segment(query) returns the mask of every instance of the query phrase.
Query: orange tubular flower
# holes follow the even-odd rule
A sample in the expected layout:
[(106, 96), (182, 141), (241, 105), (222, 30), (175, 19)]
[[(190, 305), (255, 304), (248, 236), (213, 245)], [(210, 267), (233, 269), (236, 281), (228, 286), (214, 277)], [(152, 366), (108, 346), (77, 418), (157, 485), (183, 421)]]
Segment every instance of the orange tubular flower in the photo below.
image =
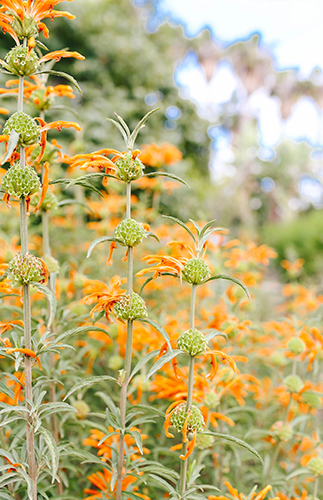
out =
[(48, 18), (53, 19), (57, 17), (65, 17), (71, 20), (76, 17), (67, 12), (54, 10), (53, 8), (64, 0), (29, 0), (25, 1), (21, 0), (1, 0), (0, 15), (0, 26), (4, 32), (8, 32), (15, 41), (17, 45), (20, 45), (19, 39), (15, 31), (11, 26), (15, 19), (19, 19), (22, 23), (25, 18), (31, 19), (33, 18), (37, 25), (38, 31), (43, 33), (43, 34), (47, 39), (49, 35), (48, 30), (45, 24), (40, 21), (43, 19)]
[(115, 277), (110, 282), (111, 286), (110, 290), (103, 282), (92, 280), (88, 280), (84, 290), (85, 293), (92, 292), (84, 298), (83, 301), (86, 304), (92, 304), (97, 302), (97, 305), (91, 310), (90, 314), (93, 319), (96, 312), (105, 311), (105, 315), (108, 322), (112, 323), (110, 316), (111, 313), (114, 314), (113, 307), (120, 299), (126, 292), (120, 288), (122, 284), (127, 280), (124, 279), (120, 280)]
[[(247, 497), (243, 493), (239, 493), (237, 489), (233, 488), (231, 484), (227, 481), (225, 481), (224, 484), (227, 488), (233, 500), (247, 500), (247, 498), (250, 500), (264, 500), (268, 492), (272, 490), (272, 486), (268, 485), (264, 488), (258, 493), (256, 492), (252, 493), (252, 495)], [(229, 497), (221, 495), (222, 496), (216, 496), (212, 495), (208, 497), (208, 500), (231, 500)], [(272, 500), (280, 500), (279, 497), (275, 496)]]
[(39, 202), (35, 208), (34, 213), (36, 213), (41, 206), (45, 198), (46, 194), (48, 190), (49, 184), (49, 163), (45, 161), (44, 168), (45, 171), (43, 180), (42, 191), (41, 196)]
[(75, 58), (79, 60), (83, 60), (86, 58), (77, 52), (71, 52), (63, 50), (59, 50), (59, 51), (50, 52), (38, 60), (39, 64), (52, 60), (54, 60), (58, 61), (62, 58), (67, 58), (71, 57)]
[(61, 121), (57, 121), (46, 124), (41, 118), (36, 118), (36, 120), (40, 123), (41, 127), (40, 131), (41, 133), (41, 142), (40, 140), (41, 150), (39, 155), (34, 162), (38, 163), (40, 162), (44, 154), (46, 146), (47, 131), (51, 129), (56, 129), (60, 132), (63, 128), (73, 128), (80, 132), (81, 128), (76, 122)]

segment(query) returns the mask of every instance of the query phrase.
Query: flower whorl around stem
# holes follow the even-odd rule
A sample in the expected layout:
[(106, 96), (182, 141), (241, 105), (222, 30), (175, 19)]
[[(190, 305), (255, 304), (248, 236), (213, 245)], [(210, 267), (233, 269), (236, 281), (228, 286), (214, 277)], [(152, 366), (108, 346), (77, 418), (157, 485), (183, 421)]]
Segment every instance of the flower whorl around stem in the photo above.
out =
[(284, 380), (284, 384), (290, 393), (297, 393), (301, 391), (301, 390), (304, 386), (304, 384), (301, 378), (297, 375), (288, 375)]
[(115, 164), (118, 169), (118, 174), (119, 178), (125, 182), (135, 181), (142, 176), (145, 167), (139, 158), (137, 157), (134, 158), (132, 152), (130, 152), (125, 154), (125, 156), (118, 159)]
[(194, 258), (189, 259), (185, 265), (183, 269), (183, 279), (189, 283), (193, 285), (200, 285), (207, 279), (211, 276), (211, 272), (204, 260), (197, 257), (192, 257)]
[(38, 67), (38, 61), (39, 59), (36, 53), (33, 49), (30, 52), (28, 47), (21, 46), (17, 46), (10, 50), (10, 51), (6, 56), (4, 65), (5, 69), (18, 76), (28, 76), (33, 75), (36, 71)]
[(114, 307), (114, 310), (117, 317), (118, 318), (124, 321), (130, 320), (131, 321), (137, 319), (147, 318), (148, 314), (146, 305), (143, 299), (136, 293), (132, 291), (131, 295), (124, 294), (116, 303)]
[(274, 436), (278, 438), (281, 441), (285, 443), (289, 442), (292, 438), (294, 433), (292, 427), (288, 424), (286, 424), (282, 421), (277, 421), (272, 425), (271, 430), (272, 431)]
[(120, 222), (116, 228), (114, 232), (114, 237), (122, 242), (123, 245), (131, 247), (134, 247), (140, 244), (143, 240), (143, 239), (147, 237), (147, 232), (144, 228), (142, 224), (138, 223), (135, 219), (127, 218)]
[(3, 134), (9, 136), (14, 129), (19, 135), (18, 145), (25, 147), (36, 144), (40, 141), (40, 129), (35, 119), (23, 112), (16, 112), (7, 120), (4, 126), (3, 130)]
[(50, 255), (46, 255), (44, 258), (44, 261), (50, 273), (59, 273), (60, 269), (60, 267), (59, 263), (54, 257)]
[(205, 425), (204, 419), (202, 414), (199, 408), (195, 405), (191, 405), (190, 414), (188, 418), (188, 412), (186, 409), (186, 403), (180, 403), (175, 409), (172, 413), (170, 422), (175, 429), (179, 432), (183, 432), (183, 428), (186, 421), (187, 432), (198, 432), (202, 431)]
[(195, 329), (190, 329), (186, 331), (181, 334), (177, 341), (177, 345), (179, 349), (180, 349), (188, 354), (193, 357), (198, 355), (204, 353), (207, 348), (207, 342), (204, 335), (198, 330), (194, 328)]
[(322, 397), (317, 394), (313, 392), (307, 391), (303, 393), (302, 394), (302, 398), (304, 402), (312, 408), (317, 409), (321, 408), (322, 404)]
[(18, 253), (10, 262), (8, 268), (8, 278), (12, 281), (15, 286), (22, 285), (30, 284), (32, 282), (36, 282), (42, 284), (46, 284), (48, 276), (48, 270), (46, 265), (44, 261), (40, 259), (29, 253), (25, 255)]
[(199, 433), (197, 434), (196, 443), (196, 447), (201, 450), (204, 450), (210, 447), (214, 444), (215, 440), (216, 439), (212, 436), (201, 433)]
[(322, 475), (323, 473), (323, 462), (322, 458), (317, 457), (313, 457), (308, 464), (307, 467), (310, 472), (317, 477)]
[[(40, 210), (41, 211), (45, 212), (50, 211), (54, 211), (58, 209), (58, 201), (57, 197), (48, 190), (45, 196), (44, 200), (41, 205)], [(37, 206), (40, 200), (40, 195), (35, 195), (30, 203), (34, 206)]]
[(30, 166), (26, 165), (26, 167), (22, 168), (19, 162), (17, 162), (7, 171), (2, 180), (1, 185), (2, 190), (9, 194), (10, 196), (14, 196), (18, 198), (30, 196), (35, 193), (41, 191), (41, 186), (39, 178), (34, 168)]
[(288, 348), (294, 355), (298, 355), (303, 353), (305, 351), (306, 347), (306, 346), (303, 340), (297, 337), (293, 338), (288, 342)]

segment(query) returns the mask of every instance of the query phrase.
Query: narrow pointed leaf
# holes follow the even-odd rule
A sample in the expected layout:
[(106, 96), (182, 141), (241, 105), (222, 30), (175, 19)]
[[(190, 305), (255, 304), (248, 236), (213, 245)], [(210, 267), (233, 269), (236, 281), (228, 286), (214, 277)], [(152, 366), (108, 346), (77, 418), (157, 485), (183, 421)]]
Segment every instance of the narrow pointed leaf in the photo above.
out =
[(53, 70), (43, 70), (41, 71), (36, 73), (37, 75), (42, 74), (47, 74), (62, 77), (66, 79), (72, 83), (82, 95), (82, 91), (78, 83), (74, 77), (64, 72)]
[[(153, 281), (154, 278), (152, 277), (150, 277), (146, 279), (146, 280), (143, 284), (141, 288), (140, 293), (142, 293), (142, 292), (145, 287), (149, 282)], [(167, 272), (159, 274), (162, 276), (171, 276), (177, 278), (179, 278), (179, 276), (173, 273), (170, 273)]]
[(56, 476), (58, 468), (59, 460), (59, 452), (54, 438), (51, 432), (43, 427), (41, 425), (38, 430), (38, 431), (42, 436), (48, 448), (49, 453), (51, 457), (52, 465), (52, 483), (54, 483)]
[(156, 362), (153, 366), (149, 371), (144, 381), (145, 382), (160, 369), (168, 362), (172, 360), (173, 358), (182, 353), (182, 351), (178, 350), (173, 350), (170, 352), (168, 352), (156, 361)]
[(128, 148), (128, 141), (129, 139), (126, 132), (123, 127), (119, 123), (114, 120), (110, 118), (107, 118), (107, 120), (111, 122), (120, 132), (122, 135), (127, 146)]
[(214, 432), (205, 431), (205, 432), (199, 434), (201, 434), (208, 435), (222, 439), (233, 443), (247, 450), (259, 459), (262, 464), (264, 464), (263, 460), (259, 453), (250, 445), (244, 441), (231, 435)]
[(162, 335), (168, 346), (171, 352), (172, 349), (169, 336), (164, 328), (155, 321), (149, 318), (142, 318), (136, 321), (138, 321), (145, 323), (146, 323), (152, 326)]
[(159, 352), (159, 350), (155, 350), (149, 353), (148, 353), (143, 357), (140, 360), (134, 368), (130, 376), (129, 381), (131, 380), (136, 373), (138, 373), (145, 364), (156, 356)]
[(128, 126), (121, 116), (119, 115), (116, 112), (114, 113), (117, 118), (123, 127), (128, 137), (129, 138), (131, 134), (130, 133), (129, 127)]
[(9, 137), (7, 149), (7, 152), (1, 163), (2, 164), (3, 164), (10, 158), (16, 147), (18, 143), (19, 137), (19, 133), (18, 133), (14, 130), (12, 130)]
[(113, 237), (104, 236), (94, 240), (91, 244), (88, 250), (87, 257), (88, 258), (90, 257), (93, 250), (96, 246), (100, 244), (108, 241), (112, 242), (112, 241), (116, 242), (120, 244), (124, 244), (121, 241)]
[(144, 173), (143, 177), (155, 177), (160, 176), (169, 178), (177, 181), (181, 183), (187, 187), (190, 188), (190, 187), (187, 183), (187, 182), (182, 179), (174, 174), (166, 172), (153, 172), (145, 174)]
[(64, 401), (68, 399), (72, 394), (81, 389), (95, 384), (99, 382), (108, 381), (118, 382), (116, 378), (106, 375), (102, 375), (104, 376), (98, 376), (90, 377), (86, 379), (82, 380), (71, 388), (66, 395), (63, 400)]
[(57, 300), (54, 293), (46, 286), (42, 285), (42, 284), (34, 282), (31, 282), (31, 284), (45, 295), (48, 301), (49, 305), (49, 316), (48, 320), (47, 327), (51, 326), (54, 320), (57, 307)]
[(130, 149), (133, 149), (134, 144), (138, 134), (141, 129), (145, 126), (145, 122), (149, 119), (152, 114), (161, 109), (160, 107), (158, 108), (156, 108), (150, 111), (140, 120), (131, 134), (130, 138), (129, 139), (129, 145)]
[(221, 279), (228, 280), (240, 286), (245, 292), (250, 301), (251, 299), (251, 298), (248, 290), (246, 286), (239, 280), (235, 278), (228, 275), (221, 274), (213, 276), (205, 281), (203, 282), (206, 283), (214, 280)]
[(189, 233), (193, 240), (196, 245), (196, 239), (193, 233), (192, 232), (185, 223), (175, 217), (171, 216), (163, 215), (164, 218), (167, 218), (178, 224), (182, 227)]

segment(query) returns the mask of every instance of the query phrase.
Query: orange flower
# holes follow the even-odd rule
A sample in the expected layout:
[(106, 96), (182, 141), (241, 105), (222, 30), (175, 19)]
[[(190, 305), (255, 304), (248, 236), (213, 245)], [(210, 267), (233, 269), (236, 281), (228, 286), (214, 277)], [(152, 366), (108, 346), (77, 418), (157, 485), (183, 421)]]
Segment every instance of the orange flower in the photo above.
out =
[(84, 294), (91, 292), (82, 300), (86, 304), (92, 304), (97, 302), (97, 305), (91, 310), (90, 314), (93, 319), (96, 312), (105, 311), (105, 315), (108, 322), (111, 323), (110, 314), (113, 313), (114, 315), (113, 307), (120, 299), (126, 292), (120, 288), (122, 284), (127, 280), (124, 279), (120, 280), (116, 275), (110, 282), (110, 288), (104, 283), (98, 280), (87, 280), (85, 285)]
[(4, 32), (8, 32), (15, 41), (17, 45), (20, 45), (19, 39), (16, 32), (14, 30), (11, 25), (15, 20), (22, 24), (25, 18), (29, 19), (34, 19), (37, 25), (38, 31), (43, 33), (46, 38), (49, 36), (48, 29), (45, 24), (40, 21), (43, 19), (48, 18), (53, 19), (57, 17), (65, 17), (71, 20), (76, 17), (67, 12), (54, 10), (53, 8), (64, 0), (29, 0), (25, 1), (21, 0), (1, 0), (0, 5), (0, 26)]
[[(246, 496), (242, 493), (239, 493), (237, 489), (233, 488), (233, 486), (227, 481), (225, 481), (224, 484), (227, 488), (232, 498), (228, 498), (227, 496), (220, 495), (222, 496), (216, 496), (212, 495), (207, 498), (210, 500), (248, 500), (260, 500), (264, 500), (268, 492), (272, 490), (272, 486), (269, 485), (264, 488), (258, 493), (254, 492), (251, 496)], [(273, 500), (281, 500), (277, 496), (272, 499)]]
[(159, 167), (163, 165), (171, 165), (181, 160), (182, 158), (182, 153), (174, 146), (164, 141), (159, 147), (157, 144), (153, 143), (149, 145), (143, 145), (143, 147), (139, 157), (140, 159), (145, 165), (153, 167)]
[(75, 58), (79, 60), (83, 60), (86, 58), (77, 52), (71, 52), (63, 50), (60, 50), (58, 51), (51, 52), (47, 54), (39, 59), (39, 64), (52, 60), (54, 60), (58, 61), (62, 58), (67, 58), (71, 57)]

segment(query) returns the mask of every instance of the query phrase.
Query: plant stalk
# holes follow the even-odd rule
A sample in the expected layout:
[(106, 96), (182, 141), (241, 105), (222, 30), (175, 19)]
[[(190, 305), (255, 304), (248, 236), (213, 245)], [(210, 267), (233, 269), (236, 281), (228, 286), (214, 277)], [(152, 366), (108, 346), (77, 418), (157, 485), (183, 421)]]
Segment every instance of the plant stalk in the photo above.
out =
[[(32, 417), (29, 413), (27, 416), (26, 433), (28, 472), (33, 485), (33, 500), (37, 500), (37, 474), (35, 458), (34, 434)], [(24, 338), (25, 348), (32, 349), (31, 334), (31, 308), (30, 285), (23, 285), (23, 310), (24, 332)], [(20, 226), (21, 252), (24, 257), (28, 252), (28, 229), (27, 206), (25, 197), (20, 198)], [(24, 364), (25, 380), (25, 390), (26, 408), (30, 411), (33, 400), (32, 377), (32, 357), (25, 356)], [(24, 78), (19, 76), (18, 107), (18, 112), (23, 111), (23, 100)], [(24, 147), (20, 147), (20, 166), (25, 169), (25, 151)]]
[[(187, 398), (186, 411), (190, 410), (192, 403), (193, 396), (194, 378), (194, 373), (195, 357), (191, 356), (189, 363), (188, 388)], [(180, 494), (184, 495), (186, 488), (187, 470), (188, 464), (188, 460), (181, 460), (180, 471)], [(196, 293), (196, 286), (192, 285), (191, 295), (190, 312), (190, 328), (194, 330), (195, 320), (195, 315)], [(187, 444), (182, 441), (182, 454), (185, 455), (186, 453)]]
[[(127, 337), (126, 344), (125, 363), (124, 367), (125, 373), (125, 378), (122, 384), (120, 400), (120, 415), (122, 428), (125, 428), (126, 415), (127, 393), (131, 369), (132, 355), (133, 327), (133, 321), (127, 320)], [(116, 496), (116, 500), (121, 500), (122, 496), (122, 483), (123, 477), (124, 455), (124, 440), (125, 436), (124, 431), (120, 435), (119, 441), (118, 460), (117, 483)], [(127, 285), (127, 294), (131, 296), (133, 289), (133, 247), (128, 247)], [(126, 198), (127, 202), (126, 207), (126, 218), (131, 218), (131, 182), (127, 182), (127, 187)]]
[(315, 500), (319, 500), (317, 499), (318, 487), (319, 479), (318, 477), (315, 479), (314, 486), (313, 499)]

